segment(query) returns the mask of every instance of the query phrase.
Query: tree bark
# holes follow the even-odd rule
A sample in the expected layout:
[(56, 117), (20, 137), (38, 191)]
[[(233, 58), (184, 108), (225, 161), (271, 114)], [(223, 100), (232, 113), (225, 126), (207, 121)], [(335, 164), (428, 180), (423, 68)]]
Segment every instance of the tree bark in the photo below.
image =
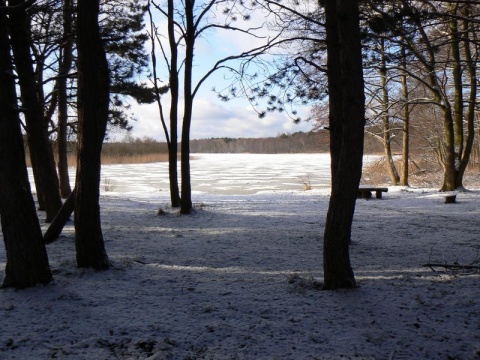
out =
[(474, 30), (470, 29), (471, 23), (468, 19), (471, 14), (467, 4), (466, 13), (463, 22), (463, 41), (468, 79), (470, 90), (470, 94), (468, 102), (466, 117), (467, 131), (464, 149), (459, 167), (457, 171), (455, 183), (456, 188), (463, 188), (463, 177), (468, 164), (469, 163), (474, 143), (475, 133), (475, 119), (478, 83), (477, 85), (476, 67), (478, 62), (476, 57), (474, 61), (470, 47), (471, 45), (471, 34)]
[(450, 5), (451, 18), (449, 22), (449, 29), (451, 37), (452, 74), (453, 75), (454, 93), (453, 111), (454, 129), (454, 139), (455, 173), (459, 169), (463, 152), (463, 146), (464, 142), (463, 133), (463, 89), (462, 70), (460, 50), (460, 38), (458, 30), (458, 22), (456, 18), (457, 14), (458, 4)]
[[(31, 192), (26, 168), (24, 147), (16, 104), (17, 100), (7, 28), (7, 20), (5, 14), (0, 13), (0, 81), (2, 88), (0, 95), (0, 207), (1, 226), (7, 255), (6, 274), (2, 287), (22, 288), (49, 283), (53, 278), (49, 267), (47, 253), (42, 239), (42, 235)], [(5, 6), (5, 2), (1, 0), (0, 6)]]
[(44, 235), (43, 238), (45, 244), (49, 244), (53, 242), (58, 238), (62, 231), (65, 225), (70, 218), (74, 210), (75, 204), (75, 189), (67, 198), (64, 203), (62, 207), (53, 220)]
[[(11, 12), (9, 26), (16, 72), (18, 76), (25, 117), (28, 142), (39, 202), (45, 209), (47, 222), (51, 222), (62, 205), (59, 189), (59, 184), (54, 161), (53, 150), (49, 140), (47, 125), (43, 118), (43, 108), (38, 98), (37, 89), (40, 85), (36, 83), (30, 47), (31, 43), (30, 20), (25, 7), (20, 7), (19, 10)], [(10, 0), (9, 6), (19, 6), (23, 4), (24, 0)]]
[(402, 71), (401, 75), (402, 93), (403, 98), (404, 102), (403, 109), (403, 125), (402, 144), (403, 142), (402, 151), (402, 164), (401, 169), (400, 184), (403, 186), (409, 186), (409, 164), (410, 142), (410, 114), (409, 97), (407, 77), (407, 71), (406, 50), (402, 40), (401, 49), (401, 65)]
[(455, 137), (454, 122), (452, 114), (452, 110), (449, 104), (441, 107), (443, 114), (444, 137), (443, 146), (443, 152), (444, 156), (443, 161), (444, 170), (443, 183), (441, 191), (452, 191), (456, 189), (455, 149)]
[(63, 11), (63, 44), (61, 48), (61, 54), (59, 68), (58, 91), (58, 118), (57, 141), (58, 163), (58, 169), (60, 188), (60, 193), (63, 198), (67, 198), (71, 192), (70, 182), (68, 170), (68, 146), (67, 135), (68, 124), (68, 97), (67, 90), (68, 76), (72, 65), (73, 57), (72, 51), (73, 47), (73, 36), (72, 29), (73, 15), (72, 0), (65, 0)]
[(185, 8), (186, 27), (185, 42), (186, 48), (185, 61), (184, 84), (184, 115), (182, 127), (181, 162), (181, 207), (180, 214), (189, 214), (192, 210), (191, 188), (190, 165), (190, 131), (192, 116), (193, 101), (192, 86), (192, 78), (193, 62), (195, 38), (194, 11), (193, 12), (194, 1), (185, 1)]
[(381, 65), (380, 72), (382, 92), (382, 112), (383, 134), (383, 140), (385, 155), (392, 185), (396, 186), (400, 180), (400, 177), (394, 162), (391, 145), (392, 139), (390, 125), (390, 119), (389, 112), (390, 100), (387, 81), (387, 67), (385, 55), (385, 40), (382, 38), (380, 41)]
[(178, 44), (176, 43), (174, 25), (174, 0), (168, 0), (168, 33), (171, 56), (171, 60), (169, 77), (171, 97), (170, 116), (170, 140), (168, 149), (169, 153), (169, 173), (170, 189), (171, 203), (172, 207), (181, 207), (181, 200), (178, 182), (178, 111), (179, 89), (178, 58)]
[(78, 5), (77, 37), (78, 65), (78, 138), (77, 165), (75, 200), (75, 240), (78, 267), (89, 267), (97, 269), (107, 269), (110, 265), (105, 249), (101, 226), (99, 201), (100, 189), (101, 153), (108, 118), (109, 94), (109, 74), (108, 65), (104, 48), (100, 35), (98, 22), (99, 4), (98, 0), (79, 0)]
[(364, 89), (359, 24), (358, 2), (354, 0), (325, 0), (328, 67), (330, 122), (332, 188), (324, 234), (324, 289), (353, 288), (357, 286), (350, 262), (349, 247), (356, 198), (361, 175), (365, 118), (364, 101)]
[(169, 78), (169, 83), (168, 90), (170, 91), (171, 97), (169, 116), (169, 128), (167, 125), (164, 117), (161, 99), (163, 89), (159, 86), (159, 82), (157, 76), (157, 63), (155, 43), (158, 38), (158, 33), (153, 18), (151, 10), (152, 2), (148, 1), (148, 10), (150, 21), (150, 34), (152, 45), (151, 54), (153, 78), (156, 100), (158, 105), (160, 117), (168, 148), (169, 178), (169, 183), (171, 203), (171, 207), (180, 207), (180, 192), (178, 182), (178, 101), (179, 97), (178, 62), (178, 45), (176, 41), (174, 28), (175, 24), (174, 19), (174, 13), (175, 9), (173, 0), (168, 0), (167, 7), (167, 20), (168, 36), (170, 51)]

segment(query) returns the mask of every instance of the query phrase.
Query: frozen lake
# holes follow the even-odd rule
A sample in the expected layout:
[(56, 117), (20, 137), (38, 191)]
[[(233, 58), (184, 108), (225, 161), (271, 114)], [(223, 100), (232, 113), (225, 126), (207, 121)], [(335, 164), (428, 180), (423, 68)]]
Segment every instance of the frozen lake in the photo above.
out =
[[(308, 179), (313, 188), (328, 188), (330, 184), (330, 154), (192, 154), (191, 166), (192, 190), (194, 194), (244, 195), (287, 190), (304, 190), (304, 181)], [(101, 191), (124, 193), (138, 193), (169, 192), (168, 163), (161, 163), (141, 164), (103, 165), (101, 176)], [(72, 167), (70, 171), (71, 180), (73, 185), (75, 171)], [(180, 179), (180, 162), (179, 164), (179, 181)], [(32, 177), (30, 183), (34, 186)]]
[[(303, 180), (309, 179), (312, 187), (330, 187), (330, 159), (329, 154), (193, 154), (191, 162), (191, 179), (193, 193), (230, 195), (234, 194), (255, 194), (261, 192), (271, 192), (283, 190), (303, 190)], [(109, 165), (102, 167), (102, 190), (106, 189), (106, 185), (111, 184), (114, 192), (161, 191), (169, 191), (168, 170), (168, 163), (155, 163), (153, 164)]]

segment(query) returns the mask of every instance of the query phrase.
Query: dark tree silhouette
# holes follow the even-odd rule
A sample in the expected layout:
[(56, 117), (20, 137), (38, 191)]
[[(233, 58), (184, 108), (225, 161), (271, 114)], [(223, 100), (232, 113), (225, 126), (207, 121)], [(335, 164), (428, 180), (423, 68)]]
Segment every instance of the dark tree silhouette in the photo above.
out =
[[(52, 280), (47, 254), (42, 239), (42, 235), (36, 212), (26, 169), (25, 157), (18, 113), (16, 105), (17, 100), (7, 28), (7, 19), (5, 13), (0, 13), (0, 81), (2, 88), (0, 96), (0, 208), (1, 226), (7, 255), (6, 276), (3, 283), (3, 287), (25, 288), (39, 284), (46, 284)], [(5, 2), (0, 0), (0, 6), (5, 8)]]
[(100, 218), (99, 195), (100, 187), (101, 152), (108, 119), (109, 95), (109, 70), (103, 43), (101, 39), (98, 22), (99, 4), (98, 0), (79, 0), (78, 7), (77, 39), (78, 59), (78, 133), (77, 171), (75, 192), (75, 240), (77, 256), (77, 266), (82, 267), (91, 267), (97, 269), (107, 269), (110, 265), (105, 249)]
[(364, 88), (359, 23), (359, 15), (358, 4), (357, 0), (326, 0), (325, 5), (328, 60), (328, 78), (330, 117), (330, 139), (332, 188), (324, 235), (324, 289), (353, 288), (357, 286), (349, 258), (349, 248), (351, 229), (362, 166), (365, 114), (364, 105)]
[(32, 43), (29, 12), (23, 0), (11, 0), (8, 5), (19, 7), (15, 11), (11, 11), (9, 15), (9, 28), (16, 71), (18, 75), (22, 102), (25, 117), (28, 142), (39, 202), (46, 212), (46, 221), (50, 223), (62, 205), (59, 189), (59, 184), (54, 161), (53, 150), (50, 143), (48, 133), (48, 125), (44, 120), (43, 107), (39, 100), (37, 89), (39, 85), (35, 79), (32, 56), (30, 50)]
[(69, 73), (73, 65), (73, 46), (74, 42), (73, 33), (73, 0), (64, 0), (63, 5), (63, 39), (60, 53), (59, 68), (59, 74), (57, 82), (58, 92), (58, 111), (57, 138), (58, 160), (58, 170), (61, 197), (66, 198), (70, 195), (71, 191), (68, 169), (68, 143), (67, 139), (68, 125), (68, 79)]

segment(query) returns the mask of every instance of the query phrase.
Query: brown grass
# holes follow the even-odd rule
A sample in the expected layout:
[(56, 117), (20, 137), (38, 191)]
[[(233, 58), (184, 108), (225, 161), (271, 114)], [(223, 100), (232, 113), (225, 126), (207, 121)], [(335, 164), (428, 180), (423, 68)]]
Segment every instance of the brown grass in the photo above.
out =
[(144, 154), (138, 155), (116, 156), (108, 155), (102, 156), (102, 164), (108, 165), (109, 164), (140, 164), (149, 163), (164, 162), (168, 162), (168, 154), (162, 153), (156, 154)]
[[(106, 165), (119, 164), (141, 164), (161, 162), (168, 162), (168, 154), (162, 153), (156, 154), (148, 154), (134, 155), (136, 154), (128, 155), (102, 155), (102, 164)], [(69, 166), (76, 167), (76, 155), (72, 154), (68, 156), (68, 162)], [(31, 167), (31, 162), (28, 156), (26, 158), (27, 166)], [(55, 161), (59, 161), (56, 158)]]

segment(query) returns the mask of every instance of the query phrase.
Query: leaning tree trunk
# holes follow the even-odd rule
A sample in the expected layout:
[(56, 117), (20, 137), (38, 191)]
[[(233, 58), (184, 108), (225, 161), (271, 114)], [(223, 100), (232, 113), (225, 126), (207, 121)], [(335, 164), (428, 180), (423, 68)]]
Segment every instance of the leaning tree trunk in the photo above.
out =
[(357, 286), (350, 262), (349, 247), (354, 210), (361, 175), (365, 118), (364, 113), (364, 89), (359, 24), (358, 2), (354, 0), (325, 0), (328, 65), (330, 125), (332, 188), (324, 234), (324, 289), (353, 288)]
[[(0, 95), (0, 145), (0, 208), (1, 226), (7, 255), (6, 276), (3, 283), (3, 287), (23, 288), (47, 283), (52, 280), (52, 276), (33, 199), (26, 169), (25, 156), (19, 118), (16, 106), (17, 100), (15, 88), (15, 83), (6, 24), (7, 20), (5, 14), (0, 14), (0, 81), (2, 88)], [(4, 7), (6, 3), (2, 0), (0, 6)]]
[[(18, 77), (25, 117), (28, 143), (39, 200), (44, 206), (46, 213), (46, 221), (50, 223), (62, 205), (59, 189), (59, 184), (56, 172), (52, 146), (49, 141), (48, 130), (43, 118), (43, 105), (38, 101), (37, 87), (42, 85), (36, 83), (33, 68), (33, 64), (30, 49), (31, 42), (30, 25), (30, 20), (25, 7), (11, 12), (9, 26), (15, 66)], [(25, 2), (21, 0), (10, 0), (9, 6), (22, 6)]]
[(78, 62), (78, 138), (77, 171), (75, 193), (75, 211), (74, 215), (75, 227), (75, 240), (78, 267), (89, 267), (97, 269), (107, 269), (110, 265), (105, 249), (100, 218), (99, 196), (100, 192), (101, 152), (108, 119), (109, 93), (109, 74), (105, 51), (100, 35), (98, 23), (99, 4), (98, 0), (79, 0), (78, 5), (77, 36)]

